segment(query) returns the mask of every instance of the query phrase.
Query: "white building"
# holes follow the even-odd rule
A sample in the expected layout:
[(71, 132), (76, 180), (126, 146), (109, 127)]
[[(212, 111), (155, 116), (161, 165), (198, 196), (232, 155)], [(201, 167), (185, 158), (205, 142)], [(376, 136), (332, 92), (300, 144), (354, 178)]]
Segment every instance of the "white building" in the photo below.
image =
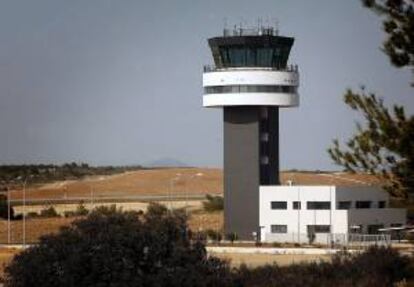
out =
[(379, 228), (399, 226), (406, 224), (406, 209), (389, 208), (389, 197), (387, 193), (376, 187), (349, 187), (327, 186), (260, 186), (260, 218), (261, 240), (267, 242), (299, 242), (303, 243), (309, 241), (309, 233), (315, 234), (315, 242), (321, 243), (342, 242), (352, 233), (371, 234), (377, 234)]

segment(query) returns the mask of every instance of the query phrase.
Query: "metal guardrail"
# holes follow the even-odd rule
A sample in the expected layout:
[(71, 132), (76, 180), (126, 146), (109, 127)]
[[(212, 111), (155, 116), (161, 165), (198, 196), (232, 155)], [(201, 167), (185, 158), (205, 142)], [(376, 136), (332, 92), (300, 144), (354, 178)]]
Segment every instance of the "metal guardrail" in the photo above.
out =
[(279, 32), (277, 28), (269, 26), (265, 27), (264, 26), (258, 27), (243, 27), (239, 26), (239, 27), (235, 26), (235, 27), (231, 29), (227, 28), (223, 29), (223, 35), (224, 37), (245, 36), (278, 36)]
[[(206, 195), (205, 193), (194, 194), (194, 193), (186, 195), (182, 193), (177, 194), (171, 194), (149, 195), (125, 196), (104, 196), (82, 197), (55, 198), (26, 199), (25, 201), (26, 205), (56, 204), (73, 204), (86, 203), (92, 201), (96, 203), (100, 203), (117, 202), (121, 203), (124, 202), (136, 202), (143, 201), (141, 202), (158, 201), (166, 201), (173, 200), (171, 201), (188, 200), (200, 200), (205, 199)], [(19, 199), (11, 199), (10, 202), (12, 206), (19, 206), (23, 204), (23, 200)]]

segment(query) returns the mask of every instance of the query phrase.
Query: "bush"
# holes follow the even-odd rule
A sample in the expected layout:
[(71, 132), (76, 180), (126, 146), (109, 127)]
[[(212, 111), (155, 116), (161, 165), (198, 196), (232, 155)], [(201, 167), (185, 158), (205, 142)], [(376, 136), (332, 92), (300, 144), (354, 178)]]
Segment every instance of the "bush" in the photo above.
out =
[(28, 218), (35, 218), (39, 217), (39, 214), (36, 212), (28, 212), (26, 216)]
[(314, 242), (316, 238), (316, 235), (314, 231), (310, 230), (307, 234), (309, 244), (312, 245)]
[(240, 286), (309, 286), (326, 287), (330, 286), (343, 287), (348, 286), (369, 287), (374, 286), (378, 287), (395, 286), (395, 283), (414, 278), (413, 266), (408, 257), (401, 256), (397, 251), (390, 248), (384, 248), (372, 247), (362, 254), (352, 255), (348, 253), (342, 253), (333, 257), (331, 262), (293, 264), (288, 266), (281, 267), (276, 265), (268, 265), (250, 269), (245, 266), (241, 266), (234, 274), (234, 281)]
[(203, 201), (203, 206), (205, 211), (210, 212), (223, 210), (224, 206), (224, 200), (222, 196), (216, 196), (206, 195), (206, 201)]
[(63, 213), (65, 218), (74, 217), (76, 215), (75, 212), (76, 211), (66, 211)]
[(75, 210), (75, 215), (78, 216), (85, 216), (89, 214), (89, 210), (81, 203), (77, 206), (76, 212)]
[(238, 238), (237, 233), (233, 232), (229, 232), (231, 233), (226, 234), (226, 239), (232, 243), (230, 244), (233, 244), (235, 240), (236, 241)]
[(206, 230), (206, 232), (207, 236), (210, 240), (215, 241), (218, 243), (222, 240), (222, 234), (219, 232), (212, 229), (210, 229)]
[(60, 217), (56, 210), (53, 206), (50, 206), (45, 208), (40, 211), (39, 217), (49, 218), (54, 217)]
[(170, 212), (164, 206), (151, 204), (144, 215), (138, 217), (136, 213), (123, 212), (113, 207), (100, 208), (99, 211), (94, 210), (85, 218), (76, 220), (68, 227), (63, 228), (56, 234), (42, 237), (38, 245), (34, 245), (15, 256), (11, 263), (6, 269), (5, 286), (11, 287), (24, 286), (40, 286), (44, 287), (55, 286), (147, 286), (152, 287), (177, 286), (206, 286), (231, 286), (231, 274), (227, 263), (219, 259), (207, 255), (204, 245), (198, 241), (190, 241), (186, 235), (187, 226), (185, 214), (178, 212)]
[[(0, 195), (0, 218), (8, 219), (8, 214), (9, 212), (8, 207), (7, 196), (3, 195)], [(13, 207), (10, 207), (10, 218), (13, 219), (14, 217), (14, 211)]]
[(273, 242), (272, 245), (272, 247), (279, 248), (283, 246), (283, 244), (279, 242)]

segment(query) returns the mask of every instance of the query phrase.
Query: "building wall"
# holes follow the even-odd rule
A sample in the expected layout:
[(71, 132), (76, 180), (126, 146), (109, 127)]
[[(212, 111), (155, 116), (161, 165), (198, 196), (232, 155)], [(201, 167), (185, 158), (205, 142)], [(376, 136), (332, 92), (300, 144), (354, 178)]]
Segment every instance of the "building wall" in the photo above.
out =
[(374, 208), (376, 209), (353, 209), (348, 211), (348, 221), (350, 226), (362, 225), (362, 230), (359, 231), (363, 233), (368, 233), (368, 225), (382, 225), (385, 227), (390, 227), (394, 224), (406, 225), (406, 210), (399, 208), (390, 208), (380, 209)]
[(378, 187), (372, 186), (362, 186), (360, 187), (336, 187), (337, 193), (336, 191), (337, 196), (336, 197), (338, 202), (341, 201), (353, 201), (352, 207), (355, 208), (355, 201), (372, 201), (372, 207), (377, 208), (379, 201), (385, 201), (388, 208), (389, 202), (389, 197), (387, 193)]
[(224, 112), (224, 228), (226, 233), (235, 232), (241, 240), (253, 240), (252, 232), (257, 232), (259, 225), (259, 184), (260, 180), (259, 163), (260, 159), (259, 150), (259, 134), (260, 130), (259, 107), (233, 107), (229, 108), (225, 107)]
[[(347, 224), (347, 218), (346, 211), (341, 210), (337, 211), (335, 209), (325, 210), (309, 210), (305, 207), (308, 201), (330, 201), (332, 207), (335, 200), (335, 187), (331, 186), (260, 186), (260, 225), (264, 227), (261, 230), (263, 239), (277, 236), (271, 233), (271, 225), (287, 225), (287, 233), (304, 234), (306, 238), (308, 225), (330, 225), (332, 233), (343, 233)], [(271, 210), (271, 201), (287, 201), (287, 210)], [(293, 209), (293, 201), (301, 201), (301, 209), (297, 210)], [(283, 236), (279, 234), (278, 237)]]
[[(376, 203), (379, 201), (386, 201), (388, 205), (388, 195), (380, 189), (371, 187), (351, 188), (328, 186), (260, 186), (260, 214), (261, 236), (263, 240), (284, 242), (286, 241), (307, 242), (307, 225), (330, 225), (330, 234), (341, 235), (347, 234), (350, 226), (362, 224), (364, 227), (362, 233), (368, 233), (367, 225), (376, 225), (382, 224), (386, 227), (390, 227), (391, 224), (405, 224), (406, 213), (405, 209), (378, 208)], [(331, 201), (330, 210), (313, 210), (307, 209), (307, 201)], [(368, 209), (355, 209), (355, 201), (371, 201), (375, 203)], [(287, 233), (271, 233), (271, 225), (287, 225)], [(316, 233), (316, 242), (325, 243), (329, 243), (329, 233)], [(337, 209), (338, 201), (353, 201), (352, 208), (348, 210)], [(271, 209), (271, 201), (275, 202), (280, 201), (287, 201), (287, 209)], [(293, 209), (293, 201), (301, 201), (301, 209), (297, 210)]]

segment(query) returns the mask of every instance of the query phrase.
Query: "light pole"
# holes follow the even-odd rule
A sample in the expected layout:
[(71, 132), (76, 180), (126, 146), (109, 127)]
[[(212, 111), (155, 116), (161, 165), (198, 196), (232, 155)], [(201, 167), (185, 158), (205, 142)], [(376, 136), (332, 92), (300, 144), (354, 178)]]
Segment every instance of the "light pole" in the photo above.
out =
[(11, 233), (10, 229), (11, 225), (10, 226), (11, 215), (10, 206), (11, 208), (10, 197), (10, 190), (8, 186), (6, 187), (7, 189), (7, 195), (8, 211), (8, 219), (7, 223), (8, 233), (8, 242), (9, 246), (11, 242)]
[(27, 246), (26, 245), (26, 189), (27, 177), (26, 177), (23, 184), (23, 240), (23, 247)]
[[(188, 214), (188, 209), (187, 211), (188, 205), (188, 188), (186, 184), (185, 193), (185, 213), (187, 218)], [(190, 174), (189, 180), (193, 179), (197, 177), (200, 177), (204, 174), (200, 173), (195, 174), (191, 175)]]
[(181, 174), (179, 173), (177, 173), (175, 177), (170, 179), (169, 194), (168, 193), (169, 209), (171, 213), (172, 207), (172, 191), (174, 186), (174, 182), (178, 180), (180, 178)]
[(94, 209), (94, 190), (92, 185), (90, 185), (90, 189), (91, 205), (91, 210)]

